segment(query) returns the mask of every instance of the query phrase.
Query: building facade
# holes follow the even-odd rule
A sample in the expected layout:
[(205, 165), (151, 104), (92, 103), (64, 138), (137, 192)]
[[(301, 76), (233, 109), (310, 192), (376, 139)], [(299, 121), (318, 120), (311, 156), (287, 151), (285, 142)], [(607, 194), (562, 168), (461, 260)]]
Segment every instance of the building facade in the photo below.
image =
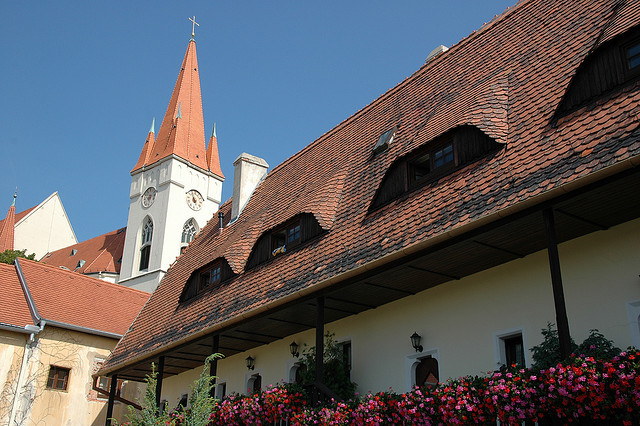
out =
[[(101, 370), (102, 375), (140, 381), (153, 362), (161, 366), (162, 398), (174, 405), (198, 373), (206, 356), (218, 351), (226, 356), (213, 367), (218, 378), (218, 392), (240, 392), (294, 379), (300, 360), (289, 353), (290, 343), (321, 348), (325, 331), (332, 332), (350, 360), (351, 376), (361, 392), (392, 389), (401, 392), (423, 382), (491, 371), (504, 364), (531, 365), (531, 348), (542, 341), (540, 330), (555, 322), (562, 337), (581, 341), (595, 328), (620, 347), (639, 344), (640, 286), (638, 275), (640, 199), (636, 190), (640, 182), (640, 5), (633, 1), (550, 2), (529, 0), (520, 2), (454, 46), (429, 59), (417, 72), (265, 175), (240, 210), (234, 198), (220, 207), (221, 221), (210, 221), (172, 267)], [(246, 358), (253, 359), (255, 369), (246, 369)], [(421, 337), (414, 349), (410, 336)]]

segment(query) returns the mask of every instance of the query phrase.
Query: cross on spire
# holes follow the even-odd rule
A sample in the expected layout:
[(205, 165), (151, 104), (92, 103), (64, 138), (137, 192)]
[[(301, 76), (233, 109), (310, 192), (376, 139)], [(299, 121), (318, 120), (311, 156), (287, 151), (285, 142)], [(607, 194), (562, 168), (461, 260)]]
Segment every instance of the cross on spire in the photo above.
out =
[(195, 19), (195, 15), (194, 14), (193, 18), (189, 18), (189, 19), (192, 23), (192, 32), (191, 34), (192, 40), (195, 36), (195, 27), (196, 25), (199, 26)]

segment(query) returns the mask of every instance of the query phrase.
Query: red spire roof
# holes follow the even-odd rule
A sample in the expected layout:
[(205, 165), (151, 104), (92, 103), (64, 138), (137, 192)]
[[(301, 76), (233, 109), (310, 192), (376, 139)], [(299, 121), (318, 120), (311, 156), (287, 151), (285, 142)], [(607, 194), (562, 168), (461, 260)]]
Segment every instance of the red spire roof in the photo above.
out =
[(154, 128), (155, 122), (155, 117), (154, 119), (151, 128), (146, 139), (141, 153), (138, 161), (132, 170), (132, 172), (140, 168), (146, 164), (148, 164), (150, 155), (154, 147), (155, 137), (155, 132)]
[(7, 213), (5, 220), (4, 220), (0, 229), (0, 252), (3, 252), (7, 250), (14, 250), (14, 239), (15, 217), (15, 200), (16, 196), (14, 194), (14, 200)]
[[(197, 60), (195, 41), (191, 40), (188, 45), (187, 49), (170, 102), (154, 143), (145, 143), (148, 155), (143, 148), (141, 159), (145, 156), (144, 165), (150, 165), (173, 154), (205, 170), (209, 169), (206, 162), (204, 126), (201, 93)], [(140, 159), (132, 171), (142, 168)]]
[(210, 171), (217, 176), (224, 179), (224, 175), (222, 173), (220, 165), (219, 157), (215, 124), (213, 130), (209, 143), (207, 147), (206, 158), (208, 169)]

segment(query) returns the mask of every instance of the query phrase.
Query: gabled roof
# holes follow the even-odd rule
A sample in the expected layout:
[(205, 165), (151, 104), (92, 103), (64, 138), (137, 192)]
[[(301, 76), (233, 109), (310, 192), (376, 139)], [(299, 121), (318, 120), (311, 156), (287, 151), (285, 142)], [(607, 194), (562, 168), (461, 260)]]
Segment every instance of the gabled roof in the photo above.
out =
[[(39, 324), (42, 319), (49, 324), (65, 328), (78, 329), (94, 334), (104, 334), (116, 337), (123, 335), (148, 298), (148, 293), (104, 281), (37, 262), (19, 258), (15, 265), (0, 264), (0, 286), (3, 296), (0, 305), (0, 323), (21, 327), (27, 324)], [(29, 307), (29, 296), (32, 302), (31, 307), (37, 318), (32, 318)], [(21, 284), (20, 271), (24, 278), (24, 282), (28, 295)]]
[(84, 274), (99, 273), (99, 272), (120, 273), (121, 263), (125, 240), (126, 228), (122, 228), (93, 238), (49, 253), (42, 258), (40, 262), (55, 266), (63, 267), (69, 270)]
[[(464, 230), (502, 218), (571, 187), (577, 188), (613, 170), (610, 166), (638, 167), (640, 159), (640, 137), (639, 124), (640, 86), (638, 82), (606, 97), (591, 108), (583, 108), (554, 123), (554, 113), (577, 68), (598, 40), (615, 11), (615, 2), (600, 0), (585, 2), (556, 2), (525, 0), (422, 66), (417, 72), (278, 166), (259, 184), (237, 221), (229, 224), (230, 202), (221, 205), (227, 225), (220, 233), (216, 221), (210, 221), (168, 272), (102, 370), (111, 372), (248, 319), (320, 290), (335, 288), (350, 278), (420, 249), (425, 243), (436, 244), (461, 234)], [(505, 146), (503, 150), (457, 170), (372, 212), (368, 210), (376, 191), (393, 161), (451, 129), (465, 125), (474, 126)], [(326, 232), (320, 238), (255, 268), (245, 269), (251, 249), (261, 234), (303, 212), (312, 212)], [(223, 285), (211, 289), (185, 304), (178, 301), (185, 284), (195, 269), (223, 256), (238, 275)], [(371, 150), (381, 134), (395, 126), (399, 128), (389, 149), (374, 156)]]
[[(144, 165), (148, 166), (173, 155), (179, 157), (204, 170), (208, 170), (206, 158), (204, 124), (199, 74), (195, 42), (193, 38), (189, 43), (181, 67), (166, 113), (154, 142), (146, 141), (140, 160), (145, 156)], [(132, 173), (143, 167), (139, 160)]]

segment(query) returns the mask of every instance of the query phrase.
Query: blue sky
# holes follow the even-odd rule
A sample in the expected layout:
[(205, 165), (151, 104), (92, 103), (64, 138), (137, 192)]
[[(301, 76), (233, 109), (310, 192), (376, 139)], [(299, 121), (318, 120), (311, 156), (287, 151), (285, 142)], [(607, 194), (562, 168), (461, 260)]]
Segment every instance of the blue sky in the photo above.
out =
[(207, 136), (216, 121), (222, 169), (227, 179), (223, 187), (223, 200), (231, 196), (234, 160), (242, 151), (264, 158), (273, 168), (417, 70), (431, 50), (442, 43), (450, 47), (514, 4), (516, 0), (383, 1), (379, 0), (325, 1), (114, 1), (4, 2), (0, 19), (0, 49), (3, 58), (0, 70), (0, 168), (4, 174), (0, 190), (0, 216), (4, 217), (18, 186), (17, 211), (36, 205), (53, 192), (58, 191), (79, 241), (126, 226), (129, 202), (130, 171), (139, 155), (153, 117), (160, 123), (165, 112), (191, 32), (190, 16), (197, 16), (196, 38)]

